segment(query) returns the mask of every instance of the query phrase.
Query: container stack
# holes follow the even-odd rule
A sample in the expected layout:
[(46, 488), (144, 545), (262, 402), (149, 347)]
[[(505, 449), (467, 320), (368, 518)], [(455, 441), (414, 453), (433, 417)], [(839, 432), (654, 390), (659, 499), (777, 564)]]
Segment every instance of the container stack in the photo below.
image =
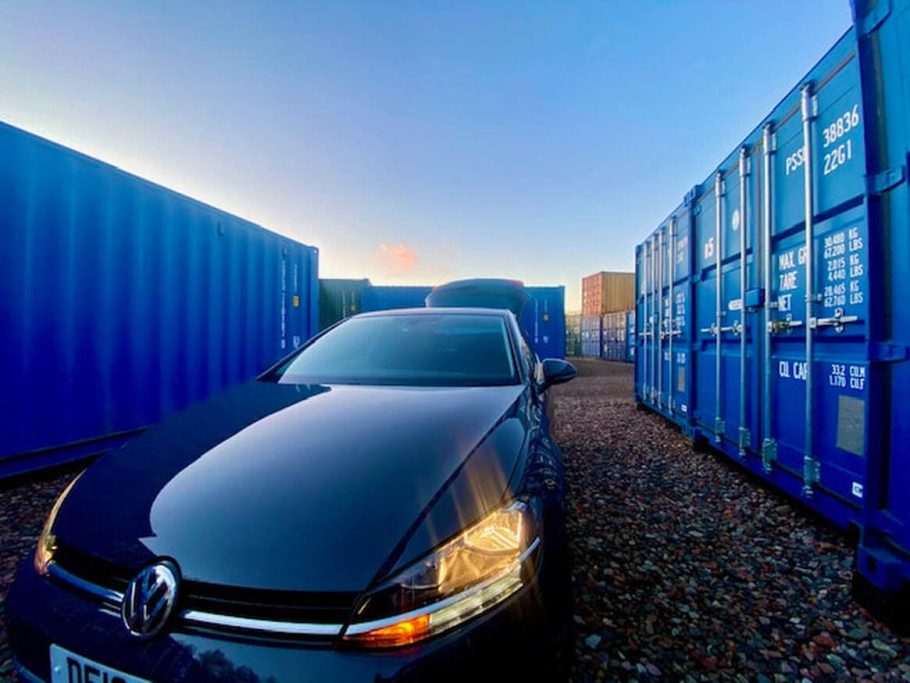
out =
[(582, 278), (582, 356), (598, 357), (610, 360), (628, 360), (627, 339), (627, 317), (634, 304), (635, 288), (634, 273), (602, 271)]
[(602, 271), (582, 278), (582, 314), (588, 316), (601, 316), (607, 313), (628, 310), (634, 306), (635, 275), (631, 272), (610, 272)]

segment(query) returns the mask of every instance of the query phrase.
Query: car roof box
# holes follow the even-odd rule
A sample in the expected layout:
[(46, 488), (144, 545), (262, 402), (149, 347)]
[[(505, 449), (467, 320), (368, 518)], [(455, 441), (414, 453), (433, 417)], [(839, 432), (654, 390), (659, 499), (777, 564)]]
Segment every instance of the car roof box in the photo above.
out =
[(529, 297), (521, 281), (490, 278), (480, 278), (455, 281), (435, 287), (425, 299), (427, 307), (455, 307), (505, 309), (519, 317)]

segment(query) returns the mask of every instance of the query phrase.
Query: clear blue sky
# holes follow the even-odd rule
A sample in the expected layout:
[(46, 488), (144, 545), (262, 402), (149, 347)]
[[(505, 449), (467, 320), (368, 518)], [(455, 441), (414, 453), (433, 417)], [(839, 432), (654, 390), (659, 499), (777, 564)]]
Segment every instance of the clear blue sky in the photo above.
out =
[(432, 283), (463, 276), (505, 275), (534, 284), (566, 284), (569, 307), (578, 307), (581, 276), (600, 269), (631, 270), (634, 245), (672, 209), (691, 186), (703, 179), (850, 25), (848, 0), (531, 1), (397, 2), (56, 2), (0, 0), (0, 119), (45, 136), (320, 248), (323, 276), (367, 277), (384, 284)]

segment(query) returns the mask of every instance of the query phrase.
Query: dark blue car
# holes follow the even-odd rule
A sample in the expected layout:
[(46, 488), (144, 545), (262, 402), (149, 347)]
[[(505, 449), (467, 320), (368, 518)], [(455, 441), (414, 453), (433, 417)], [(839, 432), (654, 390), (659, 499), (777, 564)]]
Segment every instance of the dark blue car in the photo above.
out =
[(21, 569), (6, 602), (10, 638), (23, 679), (73, 683), (130, 683), (136, 681), (326, 681), (499, 680), (507, 674), (554, 678), (563, 673), (569, 601), (562, 458), (549, 433), (547, 387), (574, 377), (574, 367), (561, 360), (538, 361), (522, 336), (514, 314), (503, 308), (436, 308), (363, 314), (334, 326), (257, 379), (187, 410), (93, 464), (67, 488), (51, 510), (33, 560)]

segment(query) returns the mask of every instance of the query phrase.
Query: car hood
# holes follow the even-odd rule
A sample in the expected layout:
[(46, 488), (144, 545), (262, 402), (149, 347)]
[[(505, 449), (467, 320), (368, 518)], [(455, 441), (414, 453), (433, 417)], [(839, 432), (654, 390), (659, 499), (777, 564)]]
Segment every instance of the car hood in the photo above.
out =
[[(523, 392), (523, 386), (448, 388), (419, 388), (288, 385), (254, 382), (221, 394), (170, 419), (92, 465), (78, 481), (61, 508), (53, 530), (62, 543), (103, 560), (134, 570), (158, 557), (173, 557), (185, 578), (215, 584), (286, 590), (351, 592), (365, 589), (380, 569), (391, 561), (448, 485), (457, 478), (470, 456), (493, 428), (502, 423)], [(504, 459), (495, 467), (510, 468), (515, 460)], [(489, 501), (478, 501), (479, 507), (489, 507)]]

